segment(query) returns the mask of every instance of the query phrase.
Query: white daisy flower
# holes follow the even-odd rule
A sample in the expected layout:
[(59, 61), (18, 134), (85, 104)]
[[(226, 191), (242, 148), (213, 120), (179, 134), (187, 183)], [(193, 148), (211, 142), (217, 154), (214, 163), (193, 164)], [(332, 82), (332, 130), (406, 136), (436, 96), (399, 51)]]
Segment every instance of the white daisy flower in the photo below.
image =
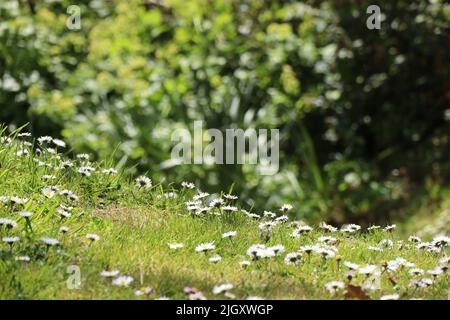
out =
[(50, 246), (55, 246), (59, 244), (59, 240), (55, 239), (56, 238), (43, 237), (39, 239), (41, 240), (40, 241), (44, 243), (45, 245)]
[(120, 271), (118, 270), (112, 270), (110, 271), (104, 270), (99, 274), (103, 277), (110, 278), (118, 276), (120, 273)]
[(236, 231), (228, 231), (230, 232), (223, 233), (222, 236), (223, 239), (234, 237), (238, 234), (237, 233)]
[(140, 296), (149, 295), (153, 292), (153, 288), (149, 286), (145, 287), (143, 287), (138, 290), (137, 289), (134, 293), (135, 296)]
[(120, 276), (112, 281), (112, 285), (117, 286), (127, 287), (134, 281), (133, 277), (129, 276)]
[(227, 292), (235, 287), (233, 285), (229, 283), (225, 283), (220, 285), (214, 286), (213, 291), (212, 289), (213, 294), (217, 295), (222, 293)]
[(55, 195), (55, 191), (50, 188), (44, 188), (42, 191), (42, 193), (45, 197), (49, 199), (54, 197), (53, 196)]
[(173, 242), (171, 243), (167, 243), (168, 247), (173, 250), (177, 250), (183, 248), (184, 246), (184, 244), (182, 243)]
[(284, 260), (285, 264), (290, 265), (295, 265), (300, 263), (302, 259), (302, 255), (300, 253), (296, 252), (291, 252), (293, 253), (287, 253)]
[(195, 188), (195, 184), (191, 182), (189, 182), (183, 181), (181, 184), (182, 187), (188, 189), (193, 189)]
[(198, 252), (206, 252), (210, 250), (214, 250), (216, 247), (214, 243), (215, 242), (205, 242), (207, 243), (202, 243), (195, 248), (195, 251)]
[(86, 234), (86, 238), (92, 241), (92, 242), (100, 240), (100, 236), (96, 234), (91, 233), (87, 233), (89, 234)]
[(340, 290), (342, 290), (345, 288), (345, 284), (343, 282), (339, 281), (331, 281), (325, 284), (325, 286), (326, 290), (333, 294)]
[(399, 294), (392, 294), (390, 295), (384, 295), (380, 297), (380, 300), (398, 300), (400, 298)]
[(283, 204), (280, 209), (280, 211), (285, 213), (293, 209), (293, 206), (290, 204)]
[(210, 263), (217, 263), (221, 261), (222, 259), (223, 258), (219, 255), (215, 255), (213, 256), (208, 259)]

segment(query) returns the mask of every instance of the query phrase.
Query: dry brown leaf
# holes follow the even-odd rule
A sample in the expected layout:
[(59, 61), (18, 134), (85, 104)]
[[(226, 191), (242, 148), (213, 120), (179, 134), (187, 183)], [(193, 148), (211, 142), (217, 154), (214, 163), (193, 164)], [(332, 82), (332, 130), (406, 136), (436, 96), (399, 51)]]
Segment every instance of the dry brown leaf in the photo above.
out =
[(345, 298), (350, 299), (364, 300), (368, 300), (370, 299), (369, 297), (360, 286), (356, 286), (349, 284), (348, 283), (346, 287)]

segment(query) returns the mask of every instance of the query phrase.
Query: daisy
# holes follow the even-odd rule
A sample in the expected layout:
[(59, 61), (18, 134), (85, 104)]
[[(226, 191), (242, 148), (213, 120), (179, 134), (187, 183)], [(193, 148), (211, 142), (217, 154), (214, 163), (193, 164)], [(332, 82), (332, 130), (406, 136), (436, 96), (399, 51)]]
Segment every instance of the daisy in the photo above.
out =
[(50, 188), (44, 188), (42, 191), (42, 193), (45, 197), (49, 199), (54, 197), (53, 196), (55, 195), (55, 191)]
[(82, 154), (79, 154), (75, 157), (80, 160), (85, 160), (85, 161), (89, 160), (90, 156), (89, 155), (85, 153), (80, 153)]
[(105, 270), (100, 273), (100, 274), (102, 277), (106, 277), (109, 278), (118, 276), (120, 273), (120, 271), (118, 270), (107, 271)]
[(69, 232), (69, 228), (65, 226), (61, 226), (59, 229), (60, 232), (65, 233)]
[(181, 184), (182, 187), (188, 189), (193, 189), (195, 188), (195, 184), (191, 182), (189, 182), (183, 181)]
[(343, 226), (341, 229), (342, 232), (349, 233), (353, 233), (361, 229), (361, 226), (354, 224), (350, 224)]
[(16, 236), (12, 237), (3, 237), (2, 240), (4, 242), (11, 245), (15, 243), (16, 242), (20, 241), (20, 238)]
[(225, 194), (223, 197), (226, 199), (231, 200), (237, 200), (238, 198), (237, 196), (229, 194)]
[(71, 216), (71, 214), (63, 209), (64, 208), (58, 207), (56, 210), (59, 215), (63, 218), (70, 218)]
[(12, 229), (17, 227), (17, 223), (13, 220), (5, 218), (0, 218), (0, 226), (4, 226), (9, 229)]
[(53, 140), (54, 139), (50, 136), (42, 136), (37, 139), (37, 140), (40, 145), (48, 144), (52, 142)]
[(195, 251), (198, 252), (206, 252), (210, 250), (214, 250), (216, 247), (214, 243), (215, 242), (205, 242), (207, 243), (202, 243), (195, 248)]
[(278, 255), (285, 251), (285, 247), (282, 245), (276, 245), (274, 246), (269, 247), (266, 249), (273, 251), (275, 255)]
[(396, 226), (394, 223), (393, 225), (389, 225), (384, 228), (383, 231), (387, 231), (386, 232), (394, 230), (396, 227)]
[(56, 238), (43, 237), (39, 239), (41, 240), (40, 241), (44, 243), (45, 245), (50, 246), (55, 246), (59, 244), (59, 240), (55, 239)]
[(414, 276), (422, 275), (424, 272), (424, 270), (417, 268), (413, 268), (415, 269), (410, 269), (409, 271), (409, 275), (410, 274)]
[(173, 250), (177, 250), (183, 248), (184, 246), (184, 244), (183, 243), (179, 243), (174, 242), (170, 243), (167, 243), (168, 247)]
[(286, 215), (281, 215), (283, 216), (280, 216), (274, 219), (276, 220), (273, 221), (277, 222), (279, 222), (283, 223), (288, 221), (289, 219), (290, 218)]
[(443, 272), (444, 271), (440, 268), (434, 268), (436, 269), (428, 270), (427, 273), (429, 274), (433, 276), (433, 277), (437, 277), (437, 276), (442, 274)]
[(87, 235), (86, 233), (86, 238), (92, 241), (92, 242), (100, 240), (100, 236), (96, 235), (98, 234), (89, 233)]
[(246, 260), (242, 260), (244, 261), (240, 261), (239, 264), (241, 267), (245, 268), (251, 265), (251, 262)]
[(333, 294), (340, 290), (344, 289), (345, 288), (345, 284), (343, 282), (339, 281), (331, 281), (325, 284), (325, 286), (326, 290)]
[(326, 236), (322, 236), (318, 238), (318, 241), (321, 242), (329, 244), (333, 244), (337, 243), (337, 239), (332, 237)]
[(110, 175), (115, 175), (119, 172), (114, 168), (110, 168), (106, 169), (103, 169), (102, 172), (103, 174)]
[(400, 294), (393, 294), (389, 295), (384, 295), (380, 297), (380, 300), (398, 300), (400, 296), (398, 295)]
[(344, 265), (345, 266), (351, 270), (357, 270), (361, 267), (359, 265), (351, 262), (346, 261), (343, 263)]
[(368, 276), (369, 275), (373, 273), (377, 268), (377, 266), (373, 265), (368, 265), (359, 269), (359, 274), (366, 275)]
[(136, 291), (135, 291), (134, 295), (137, 296), (149, 295), (153, 292), (153, 288), (149, 286), (145, 287), (143, 287)]
[(381, 228), (381, 227), (377, 225), (373, 225), (369, 227), (368, 226), (367, 230), (370, 231), (376, 230)]
[(408, 239), (409, 242), (415, 243), (419, 243), (421, 242), (421, 238), (417, 236), (410, 236)]
[(27, 211), (23, 211), (19, 213), (20, 216), (26, 219), (28, 219), (34, 214), (31, 212)]
[(210, 263), (217, 263), (221, 261), (222, 259), (223, 258), (219, 255), (215, 255), (213, 256), (208, 259)]
[(222, 236), (223, 239), (235, 237), (237, 234), (237, 232), (235, 231), (228, 231), (230, 232), (223, 233)]
[(62, 140), (58, 139), (53, 139), (52, 141), (55, 146), (59, 147), (64, 148), (66, 147), (66, 143)]
[(194, 202), (195, 201), (205, 198), (209, 196), (209, 193), (205, 192), (199, 192), (198, 194), (193, 197)]
[(280, 209), (281, 212), (285, 213), (293, 209), (293, 206), (289, 204), (283, 204)]
[(263, 217), (270, 219), (272, 219), (276, 217), (276, 214), (270, 211), (264, 211), (263, 213)]
[(133, 277), (129, 276), (120, 276), (112, 281), (112, 285), (117, 286), (127, 287), (134, 281)]
[(238, 211), (238, 208), (234, 206), (222, 206), (220, 209), (223, 211), (227, 211), (234, 212)]
[(319, 228), (323, 229), (329, 232), (336, 232), (338, 229), (330, 225), (325, 223), (326, 222), (323, 222), (319, 224)]
[(301, 254), (296, 252), (292, 252), (287, 254), (286, 255), (284, 260), (285, 264), (290, 265), (295, 265), (300, 263), (302, 258), (302, 256)]
[(308, 233), (312, 231), (313, 229), (312, 227), (305, 225), (303, 226), (301, 226), (293, 230), (292, 235), (294, 238), (299, 239), (302, 234)]
[(233, 285), (229, 283), (225, 283), (220, 285), (214, 286), (213, 291), (212, 289), (213, 294), (217, 295), (222, 293), (227, 292), (235, 287)]

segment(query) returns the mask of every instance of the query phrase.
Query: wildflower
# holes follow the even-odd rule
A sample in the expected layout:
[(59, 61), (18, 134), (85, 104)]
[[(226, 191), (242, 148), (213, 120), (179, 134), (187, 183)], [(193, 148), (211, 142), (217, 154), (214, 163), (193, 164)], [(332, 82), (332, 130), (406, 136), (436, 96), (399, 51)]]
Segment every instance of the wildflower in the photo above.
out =
[(149, 286), (145, 287), (143, 287), (136, 291), (135, 291), (134, 295), (137, 296), (149, 295), (153, 292), (153, 288)]
[(77, 172), (83, 176), (88, 177), (90, 177), (91, 176), (93, 171), (94, 171), (93, 168), (89, 167), (81, 167), (77, 169)]
[(194, 201), (199, 200), (205, 198), (209, 196), (209, 193), (205, 192), (199, 192), (198, 194), (193, 197), (193, 199)]
[(437, 276), (442, 274), (443, 272), (444, 271), (440, 268), (434, 268), (436, 269), (428, 270), (427, 273), (429, 274), (433, 276), (433, 277), (437, 277)]
[(193, 189), (195, 188), (195, 184), (191, 182), (189, 182), (183, 181), (181, 184), (182, 187), (188, 189)]
[(103, 169), (102, 172), (103, 174), (110, 175), (114, 175), (118, 173), (118, 171), (114, 168), (109, 168), (107, 169)]
[(416, 236), (410, 236), (408, 239), (409, 242), (415, 243), (419, 243), (421, 242), (421, 238)]
[(263, 217), (270, 219), (272, 219), (276, 217), (276, 214), (270, 211), (264, 211), (263, 213)]
[(380, 226), (376, 225), (373, 225), (369, 227), (366, 229), (369, 231), (380, 229)]
[(398, 300), (400, 296), (398, 295), (400, 294), (393, 294), (389, 295), (384, 295), (380, 297), (380, 300)]
[(223, 211), (227, 211), (234, 212), (238, 211), (238, 208), (234, 206), (222, 206), (220, 209)]
[(167, 243), (168, 247), (173, 250), (177, 250), (183, 248), (184, 246), (184, 244), (183, 243), (179, 243), (174, 242), (170, 243)]
[(409, 274), (416, 276), (421, 275), (425, 272), (423, 270), (418, 268), (413, 268), (415, 269), (410, 269), (409, 272)]
[(209, 261), (209, 262), (213, 263), (217, 263), (221, 261), (222, 259), (223, 258), (219, 255), (215, 255), (213, 256), (208, 259)]
[(345, 266), (351, 270), (357, 270), (361, 267), (357, 264), (353, 263), (346, 261), (343, 263), (344, 265)]
[(309, 255), (317, 248), (315, 246), (305, 245), (307, 246), (302, 246), (300, 247), (300, 251), (304, 252)]
[(225, 194), (223, 197), (228, 200), (237, 200), (238, 198), (237, 196), (230, 194)]
[(3, 237), (2, 240), (4, 242), (11, 245), (16, 242), (20, 241), (20, 238), (16, 236), (12, 237)]
[(367, 276), (373, 273), (377, 268), (377, 266), (373, 265), (367, 265), (367, 266), (359, 268), (359, 273), (363, 275), (367, 275)]
[(71, 214), (62, 208), (60, 207), (59, 206), (56, 210), (59, 215), (63, 218), (70, 218), (71, 216)]
[(314, 251), (319, 254), (325, 259), (329, 259), (335, 257), (335, 252), (334, 252), (331, 250), (324, 248), (318, 248)]
[(17, 223), (13, 220), (5, 218), (0, 218), (0, 226), (4, 226), (9, 229), (12, 229), (17, 227)]
[(241, 209), (241, 212), (248, 217), (255, 220), (262, 218), (257, 214), (252, 213), (247, 211), (248, 210)]
[(342, 232), (347, 233), (353, 233), (361, 229), (361, 226), (354, 224), (347, 224), (349, 225), (344, 225), (341, 229)]
[(89, 233), (87, 235), (86, 233), (86, 238), (92, 241), (92, 242), (100, 240), (100, 236), (96, 235), (98, 234)]
[(396, 226), (394, 223), (393, 225), (389, 225), (384, 228), (383, 231), (387, 231), (386, 232), (394, 230), (396, 227)]
[(209, 204), (209, 207), (214, 208), (220, 208), (221, 205), (224, 204), (224, 200), (221, 198), (217, 198), (213, 199)]
[(112, 285), (117, 286), (127, 287), (134, 281), (133, 277), (129, 276), (120, 276), (112, 281)]
[(25, 255), (26, 256), (17, 256), (15, 257), (15, 261), (29, 262), (30, 261), (30, 257)]
[(293, 230), (292, 236), (297, 239), (299, 239), (301, 234), (308, 233), (312, 231), (314, 229), (309, 226), (305, 225), (300, 227), (299, 227)]
[(84, 153), (80, 154), (79, 154), (75, 157), (80, 160), (85, 160), (85, 161), (89, 160), (90, 156), (88, 154)]
[(318, 241), (321, 242), (329, 244), (333, 244), (337, 243), (337, 239), (332, 237), (326, 236), (322, 236), (318, 238)]
[(65, 226), (61, 226), (59, 229), (59, 231), (61, 231), (63, 233), (67, 233), (69, 230), (69, 228)]
[(58, 147), (64, 148), (66, 147), (66, 143), (63, 141), (59, 139), (53, 139), (52, 141), (54, 145), (56, 145)]
[(213, 291), (212, 289), (213, 294), (217, 295), (222, 293), (227, 292), (232, 289), (233, 289), (234, 286), (233, 285), (229, 283), (225, 283), (220, 285), (214, 286)]
[(251, 265), (251, 262), (246, 260), (242, 260), (244, 261), (240, 261), (239, 264), (241, 267), (245, 268)]
[(372, 251), (381, 252), (383, 251), (383, 249), (378, 247), (373, 246), (369, 246), (368, 248), (367, 246), (367, 249)]
[(285, 222), (286, 222), (290, 219), (289, 218), (287, 215), (284, 215), (280, 216), (274, 219), (276, 220), (273, 221), (282, 223)]
[(322, 222), (319, 226), (320, 228), (325, 230), (329, 232), (336, 232), (337, 230), (338, 229), (330, 225), (325, 223), (326, 222)]
[(27, 211), (23, 211), (19, 213), (20, 216), (26, 219), (28, 219), (34, 214), (31, 212)]
[(223, 233), (222, 236), (223, 239), (235, 237), (237, 234), (237, 232), (235, 231), (228, 231), (230, 232)]
[(56, 239), (47, 237), (43, 237), (39, 239), (41, 240), (40, 241), (44, 243), (45, 245), (50, 246), (55, 246), (59, 244), (59, 241)]
[(281, 208), (280, 209), (281, 212), (285, 213), (291, 210), (292, 208), (293, 210), (293, 206), (289, 204), (283, 204)]
[(336, 293), (336, 292), (345, 288), (345, 284), (343, 282), (339, 281), (331, 281), (325, 284), (325, 288), (331, 293)]
[(392, 240), (388, 239), (382, 239), (379, 243), (379, 245), (384, 246), (386, 248), (388, 248), (393, 247), (393, 243)]
[(110, 278), (118, 276), (120, 273), (120, 271), (116, 270), (107, 271), (105, 270), (100, 273), (100, 275), (103, 277)]
[(282, 245), (275, 245), (267, 248), (270, 250), (271, 250), (276, 254), (274, 255), (278, 255), (285, 251), (285, 247)]
[(444, 236), (438, 236), (434, 238), (433, 237), (432, 246), (433, 246), (437, 248), (442, 248), (450, 245), (450, 237)]
[(37, 139), (39, 144), (42, 145), (51, 143), (53, 140), (54, 139), (50, 136), (42, 136)]
[(44, 188), (42, 191), (42, 193), (45, 197), (49, 199), (54, 197), (53, 196), (55, 195), (55, 191), (50, 188)]
[(198, 291), (196, 292), (194, 292), (188, 295), (188, 300), (192, 301), (199, 300), (206, 300), (206, 298), (203, 294), (202, 292)]
[(293, 253), (287, 253), (284, 260), (285, 264), (290, 265), (295, 265), (301, 262), (302, 256), (301, 254), (296, 252), (291, 252)]
[(195, 248), (195, 251), (198, 252), (206, 252), (210, 250), (214, 250), (215, 249), (215, 245), (214, 242), (205, 242), (207, 243), (202, 243)]
[(56, 176), (52, 175), (44, 175), (40, 178), (45, 181), (50, 180), (55, 180), (56, 178)]

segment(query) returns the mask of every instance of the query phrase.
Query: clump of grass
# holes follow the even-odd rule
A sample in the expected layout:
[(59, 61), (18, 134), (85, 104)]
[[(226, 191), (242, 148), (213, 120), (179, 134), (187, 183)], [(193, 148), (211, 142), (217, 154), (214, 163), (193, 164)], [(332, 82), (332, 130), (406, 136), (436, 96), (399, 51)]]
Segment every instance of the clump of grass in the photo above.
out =
[(15, 134), (11, 136), (1, 136), (0, 155), (0, 237), (0, 299), (67, 299), (76, 298), (119, 299), (168, 298), (175, 299), (254, 298), (277, 299), (409, 299), (413, 298), (446, 299), (448, 289), (448, 253), (449, 237), (437, 235), (430, 239), (414, 237), (403, 239), (396, 233), (395, 226), (373, 227), (364, 230), (358, 225), (331, 226), (324, 223), (318, 226), (308, 226), (304, 221), (289, 221), (285, 213), (296, 208), (285, 204), (275, 213), (268, 210), (258, 215), (238, 206), (238, 197), (228, 194), (210, 195), (197, 189), (193, 183), (181, 182), (167, 188), (144, 175), (132, 180), (120, 170), (90, 161), (88, 155), (82, 154), (70, 159), (63, 155), (65, 142), (49, 137), (42, 137), (35, 141), (27, 134)]

